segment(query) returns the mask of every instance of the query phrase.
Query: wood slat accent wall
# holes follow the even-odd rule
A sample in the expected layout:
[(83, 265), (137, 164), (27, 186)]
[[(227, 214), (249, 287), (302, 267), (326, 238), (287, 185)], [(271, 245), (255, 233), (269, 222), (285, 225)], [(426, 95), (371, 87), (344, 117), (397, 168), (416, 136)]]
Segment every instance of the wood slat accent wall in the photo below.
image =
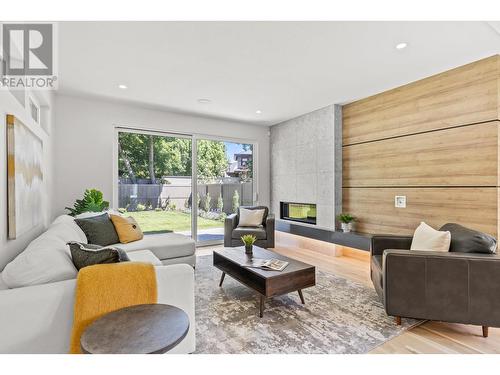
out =
[(345, 145), (379, 139), (416, 133), (498, 119), (499, 106), (498, 101), (498, 84), (499, 56), (495, 56), (470, 64), (397, 88), (347, 105), (343, 107), (343, 144)]
[[(435, 228), (438, 228), (447, 222), (455, 222), (493, 234), (497, 234), (498, 189), (494, 187), (480, 188), (405, 188), (343, 188), (343, 194), (346, 211), (354, 213), (359, 219), (357, 230), (368, 233), (412, 234), (422, 220)], [(394, 195), (405, 195), (407, 199), (407, 208), (394, 208)]]
[[(368, 233), (411, 234), (421, 220), (437, 228), (447, 222), (455, 222), (493, 234), (498, 235), (499, 165), (500, 87), (500, 55), (491, 57), (343, 106), (343, 211), (351, 213), (358, 217), (357, 230)], [(407, 208), (394, 208), (395, 195), (407, 195)]]
[(343, 158), (343, 187), (388, 186), (497, 186), (498, 146), (498, 134), (499, 120), (486, 123), (448, 129), (437, 132), (424, 133), (411, 136), (366, 143), (344, 147)]

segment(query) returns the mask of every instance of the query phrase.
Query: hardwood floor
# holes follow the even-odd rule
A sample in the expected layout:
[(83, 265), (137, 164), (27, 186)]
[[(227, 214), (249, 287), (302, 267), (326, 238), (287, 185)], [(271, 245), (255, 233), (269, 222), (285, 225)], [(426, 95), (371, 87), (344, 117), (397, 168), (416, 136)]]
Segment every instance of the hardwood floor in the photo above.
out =
[[(490, 328), (489, 338), (483, 338), (481, 327), (475, 326), (430, 321), (408, 331), (376, 348), (369, 353), (378, 354), (415, 354), (419, 353), (428, 354), (478, 354), (482, 353), (495, 354), (500, 354), (500, 328)], [(278, 232), (275, 252), (315, 265), (319, 269), (326, 271), (363, 284), (369, 287), (373, 287), (369, 276), (369, 259), (366, 253), (344, 248), (318, 241), (295, 237)], [(197, 248), (197, 255), (206, 255), (211, 253), (215, 247)], [(338, 256), (341, 252), (345, 255)]]

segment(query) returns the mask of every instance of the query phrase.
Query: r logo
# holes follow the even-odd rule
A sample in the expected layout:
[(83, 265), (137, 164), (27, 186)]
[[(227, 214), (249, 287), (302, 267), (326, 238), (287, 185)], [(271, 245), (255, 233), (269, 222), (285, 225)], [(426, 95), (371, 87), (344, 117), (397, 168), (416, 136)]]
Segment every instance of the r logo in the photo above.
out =
[(4, 58), (6, 62), (6, 75), (37, 76), (51, 76), (53, 73), (53, 24), (3, 24), (3, 48)]

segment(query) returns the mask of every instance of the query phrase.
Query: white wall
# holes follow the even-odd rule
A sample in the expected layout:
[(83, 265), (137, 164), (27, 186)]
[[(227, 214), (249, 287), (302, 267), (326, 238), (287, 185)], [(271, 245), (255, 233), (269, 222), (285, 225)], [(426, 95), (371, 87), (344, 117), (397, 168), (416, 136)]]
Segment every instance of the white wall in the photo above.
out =
[(252, 140), (258, 142), (258, 180), (259, 203), (269, 205), (270, 199), (270, 167), (268, 127), (180, 114), (165, 111), (150, 109), (123, 103), (62, 95), (56, 95), (56, 102), (55, 140), (54, 159), (55, 180), (54, 189), (54, 214), (64, 213), (64, 207), (72, 205), (75, 199), (80, 198), (86, 188), (96, 188), (103, 191), (105, 198), (111, 202), (113, 194), (113, 147), (115, 140), (115, 126), (184, 133), (194, 133)]
[[(0, 134), (0, 254), (0, 271), (3, 270), (4, 266), (26, 247), (28, 243), (46, 228), (50, 221), (52, 214), (52, 202), (51, 195), (53, 175), (52, 152), (53, 140), (52, 142), (53, 114), (53, 96), (51, 92), (38, 91), (34, 93), (18, 93), (18, 95), (26, 99), (28, 95), (34, 95), (39, 103), (44, 107), (44, 126), (43, 128), (32, 120), (27, 109), (21, 105), (19, 101), (7, 90), (0, 90), (0, 121), (2, 130)], [(43, 177), (45, 192), (43, 195), (43, 213), (44, 217), (43, 224), (20, 236), (15, 240), (8, 240), (8, 233), (7, 198), (7, 167), (6, 114), (11, 114), (15, 116), (19, 119), (43, 141), (44, 154)]]

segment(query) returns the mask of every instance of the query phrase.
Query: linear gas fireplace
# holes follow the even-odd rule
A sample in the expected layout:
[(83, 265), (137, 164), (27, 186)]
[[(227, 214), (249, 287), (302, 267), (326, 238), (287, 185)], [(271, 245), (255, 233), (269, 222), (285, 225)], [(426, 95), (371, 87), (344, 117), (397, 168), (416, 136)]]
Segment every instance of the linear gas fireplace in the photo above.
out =
[(316, 204), (299, 203), (285, 202), (280, 202), (280, 218), (284, 220), (294, 221), (304, 223), (316, 225)]

